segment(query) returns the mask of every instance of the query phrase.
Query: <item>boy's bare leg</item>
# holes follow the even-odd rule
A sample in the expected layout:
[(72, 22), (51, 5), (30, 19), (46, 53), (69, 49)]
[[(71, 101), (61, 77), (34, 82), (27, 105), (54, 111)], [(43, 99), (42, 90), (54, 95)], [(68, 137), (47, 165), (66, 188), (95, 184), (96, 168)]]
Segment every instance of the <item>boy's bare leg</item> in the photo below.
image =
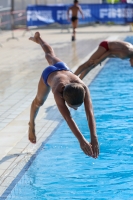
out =
[(81, 81), (89, 72), (90, 71), (95, 67), (96, 67), (96, 65), (92, 65), (92, 66), (88, 68), (81, 73), (79, 77), (80, 77)]
[(74, 74), (78, 76), (79, 75), (85, 70), (87, 70), (87, 68), (91, 66), (88, 65), (90, 65), (89, 60), (87, 61), (78, 67)]
[(50, 87), (43, 83), (45, 82), (43, 80), (41, 76), (38, 86), (38, 89), (37, 94), (31, 105), (30, 115), (29, 128), (29, 139), (32, 143), (36, 143), (35, 127), (35, 119), (38, 113), (40, 106), (42, 106), (48, 95), (50, 90)]
[(76, 30), (78, 22), (78, 20), (74, 20), (76, 21), (72, 22), (73, 32), (72, 40), (74, 41), (76, 38)]
[[(84, 74), (84, 77), (92, 68), (97, 67), (95, 66), (97, 65), (93, 66), (93, 61), (100, 58), (107, 50), (103, 47), (101, 46), (99, 46), (96, 52), (94, 52), (90, 58), (89, 59), (89, 60), (84, 63), (78, 67), (78, 68), (75, 72), (76, 76), (77, 75), (81, 74), (85, 69), (86, 72), (82, 74), (82, 78)], [(88, 69), (89, 68), (91, 69)]]
[(74, 40), (76, 40), (76, 32), (75, 27), (73, 30)]
[(35, 37), (30, 37), (29, 40), (30, 40), (37, 43), (38, 44), (40, 44), (42, 48), (45, 53), (45, 57), (50, 65), (54, 65), (56, 63), (62, 61), (58, 58), (57, 58), (52, 47), (40, 37), (40, 33), (38, 32), (36, 32), (34, 36)]
[[(38, 113), (40, 106), (42, 106), (48, 95), (50, 90), (50, 87), (46, 85), (41, 77), (38, 85), (38, 89), (37, 94), (35, 98), (32, 103), (30, 113), (29, 130), (29, 139), (32, 143), (36, 143), (35, 126), (35, 119)], [(38, 32), (36, 32), (34, 36), (29, 39), (38, 44), (40, 44), (45, 53), (46, 58), (49, 64), (53, 64), (60, 61), (60, 59), (56, 58), (56, 57), (53, 50), (50, 46), (49, 44), (48, 44), (40, 38), (40, 33)]]
[(72, 41), (75, 41), (75, 29), (73, 27), (72, 39)]

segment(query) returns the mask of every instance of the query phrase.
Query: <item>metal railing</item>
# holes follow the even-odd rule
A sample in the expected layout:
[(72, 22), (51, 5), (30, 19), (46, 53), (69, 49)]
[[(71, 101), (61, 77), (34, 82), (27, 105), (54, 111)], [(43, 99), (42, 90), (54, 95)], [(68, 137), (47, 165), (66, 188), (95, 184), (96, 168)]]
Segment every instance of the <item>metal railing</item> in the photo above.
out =
[[(28, 32), (29, 30), (26, 24), (27, 22), (26, 17), (27, 19), (26, 14), (26, 10), (22, 10), (10, 11), (12, 10), (8, 11), (2, 11), (4, 10), (0, 11), (0, 33), (2, 33), (2, 31), (6, 30), (8, 30), (6, 29), (11, 30), (11, 37), (6, 39), (8, 40), (7, 41), (11, 39), (15, 39), (19, 40), (14, 36), (14, 31), (18, 29), (23, 29), (24, 31), (23, 36), (27, 30)], [(0, 46), (2, 47), (1, 43)]]
[[(26, 11), (24, 10), (18, 10), (16, 11), (9, 11), (5, 12), (1, 11), (3, 12), (0, 11), (0, 29), (5, 29), (9, 28), (9, 29), (13, 27), (14, 28), (18, 25), (25, 25), (26, 23)], [(20, 21), (19, 22), (19, 23), (16, 22)]]

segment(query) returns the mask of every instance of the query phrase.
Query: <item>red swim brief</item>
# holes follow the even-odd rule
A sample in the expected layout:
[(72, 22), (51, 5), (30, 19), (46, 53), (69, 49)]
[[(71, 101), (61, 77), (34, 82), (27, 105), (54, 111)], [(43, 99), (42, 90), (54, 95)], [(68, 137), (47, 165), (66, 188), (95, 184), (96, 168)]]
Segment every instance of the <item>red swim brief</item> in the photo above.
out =
[(103, 47), (108, 51), (109, 50), (108, 46), (108, 42), (107, 41), (103, 41), (98, 45)]

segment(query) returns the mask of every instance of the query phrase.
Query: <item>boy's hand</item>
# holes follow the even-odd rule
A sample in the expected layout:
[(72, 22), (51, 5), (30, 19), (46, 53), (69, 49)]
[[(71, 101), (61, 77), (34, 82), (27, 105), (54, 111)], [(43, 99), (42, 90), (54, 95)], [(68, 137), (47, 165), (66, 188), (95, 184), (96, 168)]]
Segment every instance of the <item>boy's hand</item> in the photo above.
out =
[(93, 158), (97, 158), (99, 154), (99, 147), (97, 138), (93, 138), (92, 140), (91, 138), (91, 142), (93, 153)]
[(88, 141), (84, 139), (83, 141), (80, 141), (80, 146), (84, 153), (89, 156), (93, 157), (93, 153), (92, 146)]

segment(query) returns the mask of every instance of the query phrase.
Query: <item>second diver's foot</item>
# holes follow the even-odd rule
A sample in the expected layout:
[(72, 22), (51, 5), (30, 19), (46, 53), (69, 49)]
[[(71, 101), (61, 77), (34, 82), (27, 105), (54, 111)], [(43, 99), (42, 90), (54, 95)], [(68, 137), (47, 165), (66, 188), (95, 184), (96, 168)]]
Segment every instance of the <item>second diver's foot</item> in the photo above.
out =
[(34, 35), (34, 37), (31, 37), (28, 39), (39, 44), (40, 33), (38, 32), (37, 31)]
[(72, 41), (75, 41), (75, 37), (73, 35), (72, 37)]
[(36, 142), (35, 128), (35, 127), (30, 125), (30, 122), (29, 124), (29, 128), (28, 135), (30, 142), (35, 144)]

